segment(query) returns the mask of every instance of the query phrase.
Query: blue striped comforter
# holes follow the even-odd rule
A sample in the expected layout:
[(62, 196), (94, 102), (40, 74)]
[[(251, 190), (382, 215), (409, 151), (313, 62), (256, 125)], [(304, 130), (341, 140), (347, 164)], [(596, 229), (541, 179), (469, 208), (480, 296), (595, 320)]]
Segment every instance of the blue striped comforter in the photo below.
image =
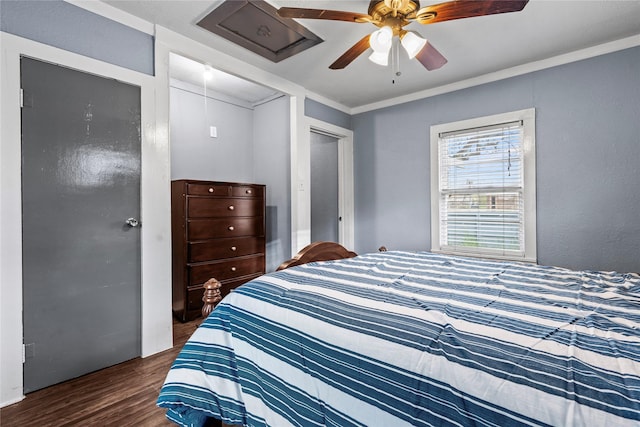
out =
[(640, 425), (640, 275), (603, 272), (578, 271), (518, 263), (482, 260), (420, 252), (388, 252), (363, 255), (347, 260), (313, 263), (266, 275), (245, 284), (226, 297), (187, 342), (169, 372), (158, 399), (158, 406), (168, 408), (167, 417), (183, 426), (202, 425), (208, 415), (228, 423), (252, 426), (509, 426), (611, 426)]

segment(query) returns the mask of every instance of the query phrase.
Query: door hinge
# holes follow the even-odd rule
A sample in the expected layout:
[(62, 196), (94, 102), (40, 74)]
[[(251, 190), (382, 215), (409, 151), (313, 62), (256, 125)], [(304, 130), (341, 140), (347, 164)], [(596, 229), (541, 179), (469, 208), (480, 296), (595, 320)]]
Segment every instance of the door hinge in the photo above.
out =
[(35, 343), (31, 343), (27, 344), (23, 344), (23, 363), (27, 363), (26, 362), (27, 359), (31, 359), (35, 357)]
[(26, 91), (22, 88), (20, 88), (20, 95), (19, 93), (20, 101), (20, 107), (23, 108), (32, 108), (33, 106), (33, 94), (28, 91)]

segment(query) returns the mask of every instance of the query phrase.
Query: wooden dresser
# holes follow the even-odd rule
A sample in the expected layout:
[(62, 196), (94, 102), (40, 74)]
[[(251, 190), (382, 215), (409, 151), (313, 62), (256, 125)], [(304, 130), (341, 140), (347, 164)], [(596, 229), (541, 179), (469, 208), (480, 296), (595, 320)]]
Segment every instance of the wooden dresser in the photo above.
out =
[(202, 284), (213, 276), (222, 283), (221, 293), (223, 297), (232, 289), (265, 273), (265, 185), (187, 180), (172, 181), (172, 279), (173, 309), (174, 315), (181, 321), (191, 320), (199, 316), (202, 305), (203, 288)]

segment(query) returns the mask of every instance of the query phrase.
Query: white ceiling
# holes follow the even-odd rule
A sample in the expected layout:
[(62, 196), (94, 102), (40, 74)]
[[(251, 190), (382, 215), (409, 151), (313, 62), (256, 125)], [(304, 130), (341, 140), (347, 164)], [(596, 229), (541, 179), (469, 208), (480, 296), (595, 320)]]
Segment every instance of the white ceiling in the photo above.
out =
[[(280, 96), (280, 92), (275, 90), (238, 77), (222, 71), (214, 69), (194, 60), (172, 53), (170, 56), (170, 78), (189, 83), (202, 88), (206, 85), (208, 90), (229, 96), (245, 102), (253, 106), (259, 105), (276, 97)], [(211, 73), (210, 78), (205, 78), (206, 72)]]
[[(152, 23), (158, 24), (304, 87), (309, 91), (350, 108), (356, 108), (421, 91), (431, 90), (488, 74), (631, 37), (631, 45), (640, 45), (640, 0), (615, 1), (611, 0), (531, 0), (521, 12), (470, 18), (425, 25), (413, 23), (405, 28), (417, 31), (431, 42), (449, 61), (436, 71), (427, 71), (415, 60), (410, 60), (401, 52), (400, 77), (394, 76), (392, 67), (381, 67), (369, 61), (366, 52), (343, 70), (330, 70), (328, 66), (359, 39), (376, 29), (373, 25), (321, 20), (302, 20), (298, 21), (325, 41), (289, 59), (274, 63), (197, 26), (196, 22), (222, 3), (221, 0), (174, 1), (170, 0), (104, 0), (108, 4)], [(367, 13), (368, 0), (328, 1), (304, 0), (269, 0), (276, 7), (302, 7), (339, 10)], [(439, 3), (442, 1), (422, 1), (421, 6)]]

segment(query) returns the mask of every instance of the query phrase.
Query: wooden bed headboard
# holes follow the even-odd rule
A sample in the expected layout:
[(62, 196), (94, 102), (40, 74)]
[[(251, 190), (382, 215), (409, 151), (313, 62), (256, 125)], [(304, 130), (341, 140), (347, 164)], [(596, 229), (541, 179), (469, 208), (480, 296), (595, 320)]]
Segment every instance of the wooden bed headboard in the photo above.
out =
[(291, 259), (284, 262), (275, 270), (278, 271), (291, 267), (317, 261), (325, 261), (351, 258), (357, 256), (356, 253), (348, 250), (339, 244), (332, 242), (319, 241), (312, 243), (301, 250)]
[[(334, 242), (319, 241), (310, 244), (301, 250), (292, 258), (280, 264), (276, 271), (284, 270), (284, 269), (311, 262), (343, 259), (355, 257), (356, 253), (348, 250), (339, 244)], [(203, 318), (207, 317), (222, 298), (220, 293), (221, 283), (213, 277), (203, 284), (204, 289), (202, 313)]]

